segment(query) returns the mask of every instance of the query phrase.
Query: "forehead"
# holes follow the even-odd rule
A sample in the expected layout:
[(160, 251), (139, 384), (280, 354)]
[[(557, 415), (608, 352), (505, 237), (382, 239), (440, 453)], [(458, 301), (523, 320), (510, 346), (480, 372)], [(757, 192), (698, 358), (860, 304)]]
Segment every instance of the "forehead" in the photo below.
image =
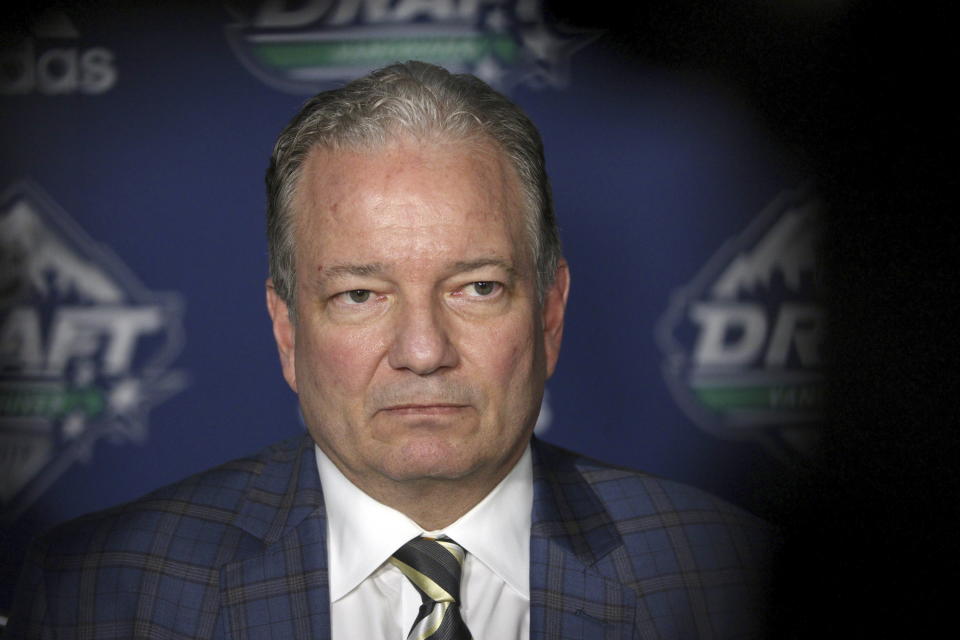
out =
[(305, 160), (298, 185), (294, 226), (297, 244), (315, 255), (322, 252), (326, 259), (337, 259), (342, 252), (391, 253), (432, 249), (439, 253), (468, 251), (521, 254), (527, 252), (522, 192), (513, 165), (496, 145), (484, 140), (455, 141), (402, 138), (379, 148), (313, 149)]

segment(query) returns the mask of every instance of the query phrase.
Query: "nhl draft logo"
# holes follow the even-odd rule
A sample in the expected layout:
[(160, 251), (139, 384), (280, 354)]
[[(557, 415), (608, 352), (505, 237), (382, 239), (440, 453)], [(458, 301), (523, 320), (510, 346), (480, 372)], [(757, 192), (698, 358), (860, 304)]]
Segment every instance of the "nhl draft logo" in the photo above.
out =
[(113, 443), (142, 442), (146, 436), (148, 409), (184, 387), (183, 375), (167, 368), (183, 346), (179, 299), (150, 293), (118, 259), (96, 243), (33, 183), (20, 183), (7, 190), (0, 201), (0, 512), (3, 520), (11, 521), (43, 493), (73, 462), (89, 460), (96, 442), (104, 438)]
[(238, 21), (227, 27), (227, 36), (233, 50), (248, 70), (270, 86), (296, 93), (314, 93), (390, 63), (415, 59), (438, 64), (452, 71), (471, 73), (504, 90), (517, 85), (565, 87), (570, 56), (594, 38), (592, 33), (566, 30), (546, 22), (540, 0), (309, 0), (302, 2), (263, 0), (252, 2), (230, 0), (225, 4)]
[(819, 239), (818, 202), (810, 193), (800, 191), (782, 194), (741, 233), (727, 242), (686, 287), (676, 290), (656, 332), (664, 357), (663, 372), (675, 400), (695, 423), (708, 432), (721, 438), (760, 441), (772, 454), (785, 458), (808, 450), (815, 441), (823, 403), (821, 360), (823, 311), (817, 300)]

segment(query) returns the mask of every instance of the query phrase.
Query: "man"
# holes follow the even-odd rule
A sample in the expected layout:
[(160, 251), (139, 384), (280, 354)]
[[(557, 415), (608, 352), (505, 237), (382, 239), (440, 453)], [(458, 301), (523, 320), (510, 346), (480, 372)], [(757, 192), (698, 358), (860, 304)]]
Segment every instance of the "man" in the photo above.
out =
[(709, 638), (757, 636), (760, 632), (768, 531), (762, 522), (695, 489), (594, 462), (531, 439), (546, 380), (557, 364), (570, 277), (560, 252), (539, 134), (519, 108), (478, 80), (413, 62), (392, 66), (311, 100), (279, 137), (268, 172), (270, 265), (267, 301), (284, 376), (299, 398), (309, 435), (183, 481), (133, 503), (62, 526), (41, 540), (29, 561), (10, 635), (36, 637), (438, 638)]

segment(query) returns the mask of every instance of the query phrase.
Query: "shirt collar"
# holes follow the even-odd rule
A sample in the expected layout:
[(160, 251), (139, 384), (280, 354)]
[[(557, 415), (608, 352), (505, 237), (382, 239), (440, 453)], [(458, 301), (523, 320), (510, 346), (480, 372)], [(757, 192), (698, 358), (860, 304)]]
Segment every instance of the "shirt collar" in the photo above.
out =
[(531, 450), (528, 445), (522, 457), (504, 479), (478, 504), (456, 521), (441, 531), (427, 532), (404, 514), (373, 499), (349, 481), (319, 448), (314, 446), (327, 512), (329, 580), (331, 602), (336, 602), (355, 588), (389, 558), (393, 552), (414, 537), (428, 533), (432, 535), (444, 534), (460, 544), (478, 560), (525, 598), (529, 598), (529, 547), (533, 491)]

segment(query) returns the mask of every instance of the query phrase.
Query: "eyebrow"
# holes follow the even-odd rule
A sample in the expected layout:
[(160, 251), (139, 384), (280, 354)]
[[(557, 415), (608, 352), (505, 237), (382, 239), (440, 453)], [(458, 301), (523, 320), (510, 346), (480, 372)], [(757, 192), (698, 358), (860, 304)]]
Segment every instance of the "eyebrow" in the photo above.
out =
[(382, 274), (385, 270), (383, 263), (370, 263), (368, 264), (352, 264), (336, 265), (323, 269), (323, 277), (326, 278), (338, 279), (350, 276), (360, 276), (360, 277), (377, 275)]
[[(380, 276), (387, 270), (387, 266), (382, 263), (368, 263), (364, 264), (343, 264), (330, 266), (322, 269), (321, 280), (336, 280), (351, 277), (361, 277)], [(491, 266), (501, 268), (513, 278), (518, 278), (519, 274), (513, 266), (504, 260), (496, 258), (481, 258), (476, 260), (464, 261), (457, 261), (451, 265), (451, 270), (455, 273), (463, 273)]]
[[(323, 278), (344, 278), (350, 276), (373, 276), (382, 274), (387, 269), (382, 262), (373, 262), (366, 264), (340, 264), (323, 268)], [(480, 258), (476, 260), (463, 260), (453, 263), (452, 270), (456, 273), (462, 273), (466, 271), (472, 271), (486, 267), (499, 267), (512, 276), (517, 276), (517, 270), (509, 263), (498, 258)]]
[(512, 277), (516, 278), (519, 274), (512, 265), (503, 260), (495, 258), (482, 258), (477, 260), (467, 261), (459, 261), (453, 264), (453, 270), (458, 273), (466, 272), (486, 267), (492, 266), (501, 268), (505, 271)]

